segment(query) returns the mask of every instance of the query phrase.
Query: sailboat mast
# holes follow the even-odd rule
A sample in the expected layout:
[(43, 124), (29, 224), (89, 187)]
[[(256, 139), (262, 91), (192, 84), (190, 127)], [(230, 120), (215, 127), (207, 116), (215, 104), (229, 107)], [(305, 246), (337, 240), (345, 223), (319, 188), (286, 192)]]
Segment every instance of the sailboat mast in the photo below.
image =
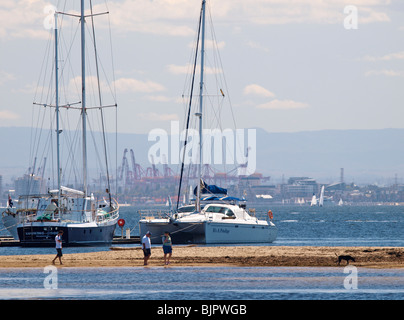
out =
[(82, 95), (82, 138), (83, 160), (83, 187), (84, 195), (87, 196), (87, 153), (86, 130), (86, 102), (85, 79), (85, 27), (84, 4), (84, 0), (81, 0), (81, 15), (80, 19), (81, 23), (81, 65)]
[(197, 188), (197, 196), (196, 200), (197, 210), (199, 213), (201, 210), (200, 200), (201, 196), (201, 188), (202, 168), (202, 164), (203, 156), (202, 151), (203, 147), (202, 134), (202, 123), (203, 101), (203, 89), (204, 81), (203, 83), (204, 71), (204, 66), (205, 44), (205, 10), (206, 0), (202, 0), (202, 22), (201, 29), (202, 27), (201, 48), (201, 64), (200, 87), (200, 97), (199, 113), (195, 114), (199, 117), (199, 157), (198, 176), (199, 178)]
[(58, 193), (58, 200), (60, 203), (61, 195), (61, 178), (60, 155), (60, 134), (61, 132), (59, 124), (59, 96), (58, 61), (58, 37), (57, 16), (57, 12), (54, 13), (55, 25), (55, 80), (55, 91), (56, 91), (55, 95), (56, 103), (55, 101), (56, 119), (56, 126), (57, 148), (57, 173)]

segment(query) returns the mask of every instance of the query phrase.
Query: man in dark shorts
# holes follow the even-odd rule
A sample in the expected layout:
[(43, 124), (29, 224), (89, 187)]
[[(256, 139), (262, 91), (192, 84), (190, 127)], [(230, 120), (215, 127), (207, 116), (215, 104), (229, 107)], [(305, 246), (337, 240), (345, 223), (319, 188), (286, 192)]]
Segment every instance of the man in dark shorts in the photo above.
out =
[(63, 230), (59, 230), (58, 234), (55, 236), (55, 240), (57, 253), (55, 257), (52, 261), (52, 264), (55, 264), (55, 260), (58, 258), (61, 265), (62, 265), (62, 262), (61, 257), (63, 256), (62, 251), (62, 240)]
[(142, 247), (144, 254), (144, 265), (148, 265), (148, 261), (151, 255), (151, 239), (150, 241), (151, 232), (149, 231), (147, 231), (145, 235), (142, 239)]

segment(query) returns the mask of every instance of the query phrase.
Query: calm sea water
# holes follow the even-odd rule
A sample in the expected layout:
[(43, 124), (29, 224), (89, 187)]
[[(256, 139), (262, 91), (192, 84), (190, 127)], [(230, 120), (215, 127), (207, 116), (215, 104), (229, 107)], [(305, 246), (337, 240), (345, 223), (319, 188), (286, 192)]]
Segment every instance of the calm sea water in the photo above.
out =
[[(404, 296), (404, 269), (377, 270), (364, 268), (357, 270), (357, 287), (345, 287), (346, 278), (350, 273), (344, 273), (344, 268), (253, 267), (234, 267), (230, 268), (218, 267), (123, 267), (121, 268), (60, 268), (54, 273), (44, 273), (43, 268), (19, 269), (0, 269), (0, 299), (52, 299), (153, 300), (297, 300), (366, 300), (373, 299), (402, 300)], [(53, 281), (58, 287), (49, 288), (51, 274), (56, 276)]]
[[(270, 246), (383, 246), (404, 247), (404, 206), (326, 206), (322, 207), (298, 206), (266, 205), (264, 206), (256, 206), (256, 217), (264, 219), (269, 208), (273, 211), (274, 221), (278, 228), (278, 239)], [(138, 210), (145, 207), (122, 207), (120, 211), (121, 218), (125, 219), (124, 234), (127, 227), (131, 230), (131, 235), (139, 235), (138, 223), (139, 219)], [(0, 247), (0, 255), (49, 253), (49, 248)], [(64, 248), (65, 253), (83, 252), (109, 250), (109, 248), (96, 247), (98, 248)], [(117, 227), (115, 234), (121, 236), (121, 228)], [(3, 229), (0, 234), (8, 234)]]
[[(44, 282), (48, 274), (41, 268), (0, 269), (0, 299), (91, 299), (124, 300), (128, 299), (181, 300), (195, 299), (200, 300), (285, 300), (289, 299), (298, 300), (364, 300), (375, 299), (398, 300), (404, 299), (404, 269), (357, 269), (358, 283), (357, 289), (347, 290), (343, 284), (350, 272), (344, 273), (344, 267), (333, 268), (257, 267), (248, 268), (240, 267), (175, 267), (163, 268), (123, 267), (119, 268), (60, 268), (56, 270), (58, 289), (44, 289)], [(278, 239), (270, 246), (404, 246), (404, 206), (352, 206), (312, 208), (308, 206), (262, 206), (257, 208), (257, 217), (264, 218), (268, 209), (273, 210), (274, 222), (278, 228)], [(137, 223), (139, 218), (136, 207), (122, 207), (120, 216), (126, 220), (125, 228), (130, 228), (132, 235), (139, 235)], [(38, 248), (0, 247), (0, 255), (25, 254), (54, 254), (54, 248)], [(96, 248), (64, 248), (64, 254), (70, 253), (109, 250), (108, 247)], [(116, 228), (116, 235), (120, 235), (120, 228)]]

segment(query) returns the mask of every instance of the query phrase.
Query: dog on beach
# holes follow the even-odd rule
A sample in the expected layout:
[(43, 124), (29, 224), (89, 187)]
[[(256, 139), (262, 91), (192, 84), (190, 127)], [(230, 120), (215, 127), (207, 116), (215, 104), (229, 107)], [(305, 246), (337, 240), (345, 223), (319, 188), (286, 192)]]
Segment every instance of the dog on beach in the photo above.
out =
[(336, 255), (338, 258), (338, 265), (340, 265), (341, 261), (344, 260), (347, 262), (347, 266), (349, 263), (349, 261), (351, 261), (355, 262), (355, 260), (352, 256), (348, 255), (339, 255), (339, 257), (336, 253)]

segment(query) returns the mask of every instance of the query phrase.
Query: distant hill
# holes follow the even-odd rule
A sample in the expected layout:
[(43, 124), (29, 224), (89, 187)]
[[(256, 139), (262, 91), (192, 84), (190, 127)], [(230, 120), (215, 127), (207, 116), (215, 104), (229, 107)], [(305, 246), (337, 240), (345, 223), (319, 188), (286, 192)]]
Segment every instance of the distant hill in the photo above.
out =
[(289, 173), (285, 176), (298, 175), (305, 175), (317, 178), (335, 177), (339, 178), (340, 168), (345, 168), (346, 181), (357, 181), (368, 178), (370, 182), (379, 177), (394, 178), (395, 174), (404, 178), (404, 129), (383, 129), (381, 130), (328, 130), (292, 133), (269, 133), (263, 130), (259, 131), (257, 144), (263, 146), (258, 153), (259, 169), (278, 174)]
[[(280, 180), (283, 174), (286, 179), (291, 176), (307, 176), (330, 182), (339, 180), (340, 168), (344, 168), (347, 182), (359, 182), (366, 179), (370, 182), (381, 178), (392, 182), (396, 173), (399, 179), (404, 178), (404, 129), (358, 130), (330, 130), (290, 133), (271, 133), (257, 128), (257, 171)], [(23, 127), (0, 127), (0, 174), (6, 180), (13, 176), (21, 176), (27, 169), (29, 164), (31, 128)], [(148, 134), (135, 134), (119, 133), (118, 138), (117, 157), (118, 167), (121, 163), (124, 149), (126, 148), (134, 150), (136, 161), (145, 168), (150, 166), (147, 157), (148, 150), (156, 142), (148, 140)], [(115, 141), (115, 136), (109, 136), (110, 141)], [(111, 163), (116, 163), (114, 158)], [(128, 160), (131, 161), (128, 153)]]

